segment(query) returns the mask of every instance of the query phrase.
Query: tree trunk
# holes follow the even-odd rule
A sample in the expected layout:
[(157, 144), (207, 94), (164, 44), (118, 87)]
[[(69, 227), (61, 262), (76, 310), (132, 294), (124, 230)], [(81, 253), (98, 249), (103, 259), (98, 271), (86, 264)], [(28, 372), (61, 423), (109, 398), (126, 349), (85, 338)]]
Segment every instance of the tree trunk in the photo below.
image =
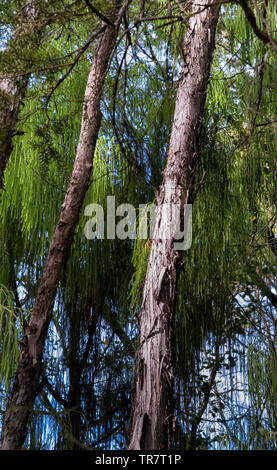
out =
[(12, 390), (4, 416), (2, 438), (2, 450), (21, 449), (26, 436), (27, 422), (36, 397), (40, 390), (40, 379), (43, 366), (42, 359), (45, 341), (52, 316), (52, 312), (59, 281), (67, 260), (85, 195), (89, 185), (92, 167), (93, 156), (101, 120), (100, 100), (110, 57), (113, 49), (117, 31), (123, 12), (123, 6), (120, 10), (121, 0), (112, 1), (113, 11), (110, 21), (115, 21), (115, 27), (107, 25), (103, 26), (103, 31), (97, 43), (87, 83), (84, 100), (81, 130), (71, 180), (65, 197), (57, 226), (53, 235), (30, 321), (25, 330), (25, 334), (21, 343), (20, 357)]
[(69, 329), (68, 360), (69, 379), (68, 406), (68, 417), (70, 430), (67, 436), (67, 448), (72, 449), (80, 449), (81, 447), (80, 437), (81, 415), (80, 396), (81, 394), (80, 387), (81, 369), (78, 357), (79, 353), (80, 329), (80, 317), (73, 305), (73, 309), (69, 308), (68, 311), (70, 316), (69, 325), (70, 323)]
[[(25, 96), (27, 89), (29, 80), (29, 76), (27, 73), (26, 75), (8, 78), (4, 78), (0, 80), (0, 189), (3, 189), (3, 180), (4, 172), (13, 148), (12, 139), (16, 132), (16, 126), (21, 103)], [(27, 0), (26, 4), (22, 10), (23, 17), (27, 25), (19, 25), (11, 40), (13, 47), (16, 42), (27, 40), (26, 38), (31, 33), (35, 34), (38, 41), (40, 37), (39, 31), (31, 25), (32, 21), (38, 16), (39, 11), (37, 7), (37, 0)]]
[[(191, 10), (184, 41), (184, 63), (178, 88), (167, 163), (158, 199), (156, 220), (144, 286), (140, 319), (140, 347), (137, 354), (137, 375), (131, 413), (129, 450), (163, 450), (172, 448), (175, 421), (173, 400), (175, 347), (174, 342), (174, 308), (177, 277), (182, 252), (177, 250), (174, 241), (184, 209), (184, 204), (188, 204), (190, 194), (194, 181), (197, 158), (197, 144), (200, 132), (215, 39), (215, 33), (219, 10), (219, 2), (215, 0), (198, 0), (192, 2)], [(176, 207), (180, 209), (176, 215)]]

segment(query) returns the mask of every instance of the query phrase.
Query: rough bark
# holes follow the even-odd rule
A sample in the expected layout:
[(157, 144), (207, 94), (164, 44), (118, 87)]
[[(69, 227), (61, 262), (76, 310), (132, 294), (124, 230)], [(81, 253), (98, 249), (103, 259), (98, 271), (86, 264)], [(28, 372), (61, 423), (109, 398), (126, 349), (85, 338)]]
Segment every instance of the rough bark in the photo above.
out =
[[(189, 202), (189, 198), (194, 181), (197, 158), (197, 144), (200, 133), (207, 87), (212, 59), (219, 8), (218, 0), (198, 0), (192, 2), (191, 11), (192, 15), (188, 22), (184, 43), (184, 54), (185, 58), (177, 93), (174, 118), (171, 133), (167, 163), (158, 199), (157, 215), (144, 286), (140, 318), (140, 345), (137, 355), (137, 373), (131, 413), (129, 450), (163, 450), (172, 448), (175, 421), (173, 400), (174, 378), (174, 308), (177, 277), (182, 252), (175, 249), (174, 238), (178, 231), (179, 217), (182, 221), (183, 206)], [(176, 213), (175, 207), (179, 207), (180, 212)]]
[(21, 344), (19, 361), (12, 390), (4, 416), (1, 449), (6, 450), (21, 449), (26, 436), (27, 422), (36, 397), (40, 390), (40, 379), (43, 366), (42, 357), (49, 324), (52, 317), (52, 312), (59, 281), (66, 262), (73, 239), (83, 201), (89, 185), (92, 167), (93, 156), (101, 120), (100, 101), (109, 61), (113, 48), (117, 31), (123, 12), (123, 6), (120, 10), (121, 0), (113, 0), (110, 5), (114, 7), (110, 17), (116, 27), (107, 25), (97, 43), (87, 83), (84, 100), (81, 130), (71, 180), (62, 207), (59, 219), (52, 238), (46, 262), (38, 290), (33, 311)]
[[(0, 79), (0, 189), (3, 189), (3, 180), (4, 172), (13, 148), (12, 142), (13, 138), (16, 133), (16, 128), (20, 107), (25, 96), (27, 90), (29, 79), (29, 74), (15, 77), (8, 77)], [(26, 26), (20, 25), (14, 33), (11, 39), (12, 46), (25, 40), (28, 34), (35, 34), (37, 40), (39, 40), (40, 34), (38, 30), (32, 26), (32, 22), (35, 20), (39, 13), (36, 0), (28, 0), (21, 11), (22, 17), (26, 23)]]

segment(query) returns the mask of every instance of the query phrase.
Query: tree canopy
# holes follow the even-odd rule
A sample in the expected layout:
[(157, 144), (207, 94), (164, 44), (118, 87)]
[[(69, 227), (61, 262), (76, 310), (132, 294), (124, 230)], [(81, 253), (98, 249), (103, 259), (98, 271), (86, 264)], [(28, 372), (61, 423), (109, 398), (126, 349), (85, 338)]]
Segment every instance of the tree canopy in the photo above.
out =
[[(45, 341), (39, 385), (27, 426), (25, 449), (120, 449), (126, 447), (129, 439), (129, 420), (135, 383), (142, 299), (152, 239), (86, 238), (84, 229), (89, 219), (86, 208), (90, 203), (102, 206), (106, 218), (108, 197), (115, 196), (116, 207), (126, 202), (134, 207), (138, 218), (140, 205), (157, 203), (166, 165), (178, 86), (186, 59), (183, 45), (191, 13), (190, 2), (178, 0), (136, 1), (3, 0), (0, 9), (1, 46), (0, 51), (0, 152), (5, 156), (0, 171), (3, 182), (0, 197), (0, 397), (2, 417), (12, 391), (22, 344), (29, 327), (51, 245), (72, 181), (83, 126), (92, 122), (84, 117), (88, 85), (93, 63), (99, 68), (101, 41), (110, 28), (113, 39), (102, 76), (99, 131), (90, 157), (92, 166), (71, 244), (65, 254)], [(197, 142), (199, 154), (189, 201), (192, 205), (192, 246), (183, 252), (176, 284), (175, 314), (174, 449), (277, 449), (277, 443), (276, 266), (277, 172), (277, 69), (276, 2), (268, 0), (221, 2), (215, 37), (215, 45), (200, 134)]]

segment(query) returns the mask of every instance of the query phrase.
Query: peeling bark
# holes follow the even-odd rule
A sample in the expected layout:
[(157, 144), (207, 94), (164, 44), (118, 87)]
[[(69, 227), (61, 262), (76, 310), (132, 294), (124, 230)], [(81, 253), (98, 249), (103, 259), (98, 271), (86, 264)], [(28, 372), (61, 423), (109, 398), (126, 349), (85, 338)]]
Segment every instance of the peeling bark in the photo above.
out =
[[(175, 251), (174, 240), (179, 227), (179, 221), (182, 217), (184, 204), (188, 203), (194, 181), (197, 158), (197, 144), (201, 128), (205, 100), (215, 40), (215, 33), (219, 10), (219, 2), (215, 0), (199, 0), (192, 2), (192, 15), (188, 22), (184, 43), (184, 63), (178, 88), (174, 117), (171, 133), (167, 163), (158, 199), (157, 215), (144, 286), (140, 318), (140, 345), (137, 355), (137, 373), (135, 390), (132, 403), (129, 450), (161, 450), (170, 449), (173, 443), (175, 422), (173, 397), (174, 381), (174, 308), (178, 271), (181, 259), (181, 251)], [(180, 212), (176, 213), (176, 206)]]
[(109, 61), (114, 46), (116, 35), (124, 9), (120, 8), (121, 0), (115, 0), (110, 4), (113, 8), (110, 18), (115, 23), (115, 27), (106, 25), (104, 30), (97, 43), (87, 83), (84, 100), (81, 130), (71, 180), (65, 197), (57, 226), (53, 235), (38, 291), (31, 318), (25, 330), (25, 335), (21, 344), (19, 361), (13, 387), (4, 416), (1, 449), (6, 450), (21, 449), (25, 439), (28, 418), (33, 408), (35, 399), (40, 390), (40, 379), (43, 366), (42, 357), (49, 324), (51, 320), (54, 303), (59, 281), (70, 251), (84, 198), (89, 185), (92, 167), (93, 156), (101, 120), (100, 101)]

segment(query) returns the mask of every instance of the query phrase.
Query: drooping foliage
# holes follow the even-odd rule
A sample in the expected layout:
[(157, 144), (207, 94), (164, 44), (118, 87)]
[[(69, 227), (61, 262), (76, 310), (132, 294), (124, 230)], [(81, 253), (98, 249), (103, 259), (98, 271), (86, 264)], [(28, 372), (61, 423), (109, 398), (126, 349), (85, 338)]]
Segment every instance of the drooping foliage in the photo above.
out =
[[(193, 202), (193, 245), (184, 255), (178, 285), (176, 311), (176, 448), (276, 448), (276, 292), (273, 287), (276, 274), (276, 51), (255, 36), (239, 5), (223, 6), (217, 33), (217, 44), (206, 104)], [(137, 318), (151, 240), (88, 240), (83, 232), (86, 223), (85, 206), (94, 203), (101, 205), (106, 216), (107, 196), (115, 196), (116, 206), (128, 202), (139, 210), (139, 205), (154, 202), (165, 164), (172, 120), (176, 87), (182, 59), (181, 44), (185, 28), (186, 2), (146, 2), (143, 12), (138, 2), (131, 2), (110, 66), (102, 102), (103, 121), (94, 158), (93, 174), (64, 274), (60, 283), (45, 351), (43, 385), (30, 422), (26, 448), (121, 448), (127, 438), (126, 424), (134, 375), (133, 359), (137, 343)], [(42, 2), (40, 24), (45, 34), (38, 47), (27, 47), (24, 39), (13, 48), (8, 47), (11, 31), (16, 29), (21, 2), (4, 2), (1, 17), (3, 36), (1, 63), (4, 74), (31, 73), (31, 79), (13, 143), (14, 149), (5, 174), (5, 190), (0, 193), (1, 230), (0, 235), (0, 321), (1, 330), (0, 357), (2, 409), (9, 391), (25, 322), (30, 314), (47, 253), (71, 174), (79, 134), (85, 85), (100, 19), (90, 12), (85, 2), (49, 2)], [(266, 20), (272, 25), (276, 14), (270, 2)], [(93, 2), (104, 15), (109, 14), (104, 1)]]

